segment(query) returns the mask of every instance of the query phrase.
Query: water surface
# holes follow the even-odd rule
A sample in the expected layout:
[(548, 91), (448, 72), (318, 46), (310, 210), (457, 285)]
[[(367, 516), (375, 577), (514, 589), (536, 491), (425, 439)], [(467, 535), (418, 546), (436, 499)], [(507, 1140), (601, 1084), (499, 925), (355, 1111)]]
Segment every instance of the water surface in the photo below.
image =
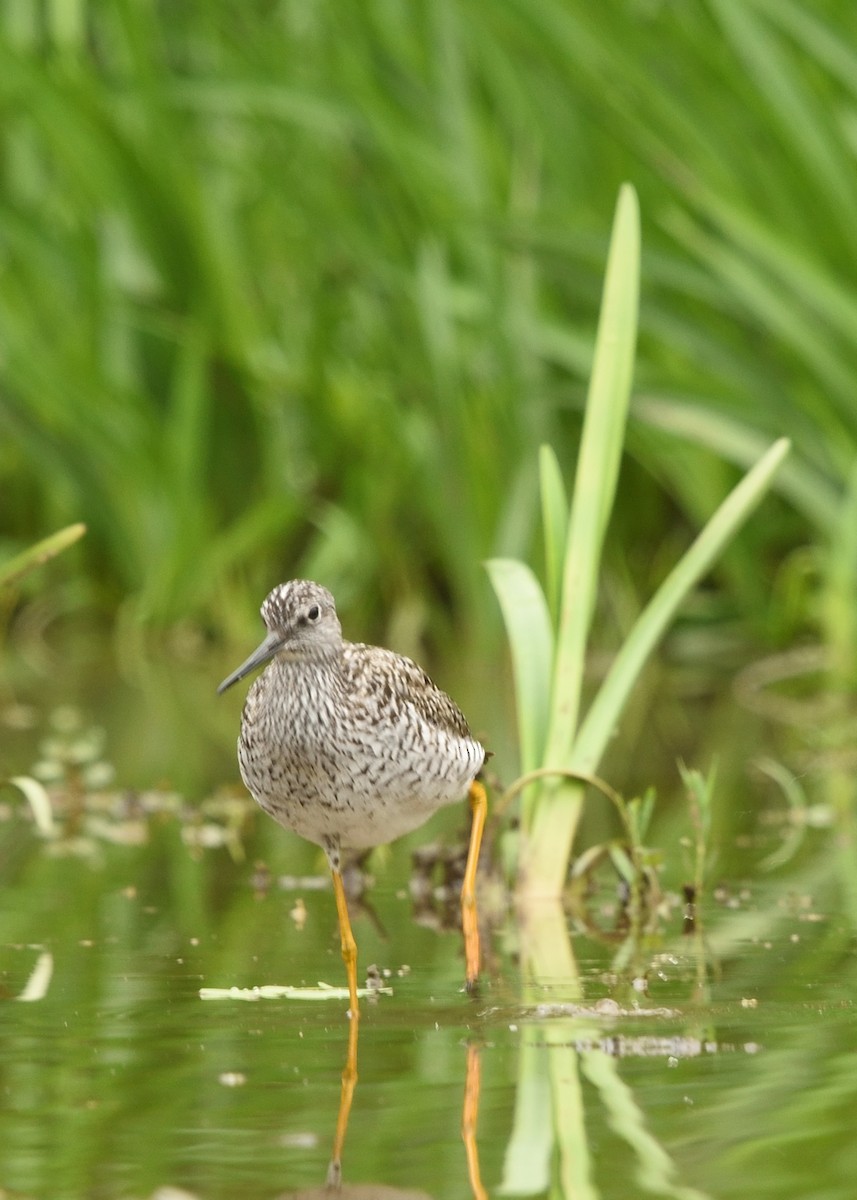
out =
[[(654, 831), (664, 858), (664, 904), (644, 933), (624, 929), (616, 882), (604, 876), (585, 913), (549, 908), (521, 916), (505, 906), (501, 882), (483, 877), (486, 977), (479, 997), (464, 995), (460, 937), (413, 916), (410, 849), (440, 837), (456, 840), (464, 814), (450, 813), (370, 864), (376, 883), (353, 919), (363, 971), (372, 963), (384, 991), (363, 1006), (357, 1051), (359, 1074), (342, 1154), (343, 1196), (460, 1198), (505, 1195), (568, 1197), (851, 1198), (857, 1169), (852, 1127), (857, 1081), (854, 916), (850, 896), (851, 854), (842, 829), (808, 830), (793, 854), (766, 871), (761, 866), (794, 832), (747, 808), (725, 828), (690, 933), (680, 888), (686, 819), (675, 815)], [(193, 801), (169, 791), (127, 792), (113, 785), (59, 815), (58, 837), (39, 838), (26, 802), (10, 788), (2, 791), (0, 949), (0, 1188), (12, 1198), (128, 1200), (186, 1194), (206, 1200), (322, 1195), (340, 1114), (341, 1080), (351, 1029), (344, 999), (202, 1000), (201, 988), (343, 985), (332, 896), (316, 851), (256, 817), (228, 786)]]

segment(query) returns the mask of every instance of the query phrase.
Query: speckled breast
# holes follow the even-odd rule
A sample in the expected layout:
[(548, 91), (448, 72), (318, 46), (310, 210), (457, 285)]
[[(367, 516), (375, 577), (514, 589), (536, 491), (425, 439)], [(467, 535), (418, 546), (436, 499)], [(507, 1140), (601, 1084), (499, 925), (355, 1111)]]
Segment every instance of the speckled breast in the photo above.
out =
[(432, 726), (407, 700), (381, 709), (364, 696), (344, 695), (336, 671), (277, 661), (252, 686), (245, 707), (237, 753), (243, 780), (261, 807), (285, 827), (318, 844), (334, 838), (344, 849), (361, 850), (394, 840), (423, 824), (441, 806), (461, 800), (484, 762), (484, 749), (472, 738)]

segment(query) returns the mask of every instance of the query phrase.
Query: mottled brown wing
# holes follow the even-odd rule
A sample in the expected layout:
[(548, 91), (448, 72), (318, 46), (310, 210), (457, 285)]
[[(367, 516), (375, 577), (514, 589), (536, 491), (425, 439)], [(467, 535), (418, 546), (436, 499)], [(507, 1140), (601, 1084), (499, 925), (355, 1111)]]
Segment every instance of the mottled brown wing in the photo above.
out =
[(410, 659), (383, 648), (357, 643), (345, 643), (343, 647), (343, 660), (346, 676), (353, 700), (359, 699), (376, 708), (380, 717), (383, 712), (393, 715), (406, 703), (411, 704), (424, 720), (440, 729), (464, 738), (472, 737), (464, 716), (449, 696), (435, 685), (423, 669)]

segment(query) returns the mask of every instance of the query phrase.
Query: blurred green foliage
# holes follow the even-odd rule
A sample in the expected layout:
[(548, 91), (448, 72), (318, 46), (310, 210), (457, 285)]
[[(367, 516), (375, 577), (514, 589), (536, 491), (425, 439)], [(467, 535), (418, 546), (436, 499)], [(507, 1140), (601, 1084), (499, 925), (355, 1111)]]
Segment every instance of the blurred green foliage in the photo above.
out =
[(0, 549), (7, 558), (49, 530), (78, 519), (90, 528), (78, 597), (110, 610), (129, 597), (131, 619), (164, 627), (186, 616), (232, 631), (277, 579), (298, 574), (321, 576), (366, 627), (383, 611), (394, 624), (441, 636), (451, 613), (475, 637), (488, 593), (480, 562), (491, 554), (529, 558), (538, 520), (537, 445), (547, 440), (572, 474), (611, 217), (619, 183), (630, 179), (640, 195), (644, 245), (639, 356), (608, 580), (610, 619), (622, 628), (696, 528), (772, 436), (790, 435), (796, 448), (772, 502), (722, 564), (723, 613), (739, 612), (770, 638), (815, 628), (854, 662), (857, 558), (849, 532), (855, 501), (857, 276), (857, 10), (844, 0), (712, 0), (693, 6), (647, 0), (596, 7), (579, 0), (526, 0), (491, 7), (470, 0), (184, 3), (9, 0), (0, 15)]

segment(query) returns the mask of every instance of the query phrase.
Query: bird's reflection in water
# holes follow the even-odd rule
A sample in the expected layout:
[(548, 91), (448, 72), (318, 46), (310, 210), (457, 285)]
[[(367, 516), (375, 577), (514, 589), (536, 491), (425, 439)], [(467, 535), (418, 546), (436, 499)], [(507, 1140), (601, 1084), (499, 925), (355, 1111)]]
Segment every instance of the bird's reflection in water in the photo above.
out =
[(475, 1200), (487, 1200), (487, 1194), (481, 1181), (477, 1139), (477, 1123), (481, 1086), (481, 1047), (472, 1043), (467, 1046), (465, 1085), (461, 1128), (465, 1151), (470, 1186)]
[(359, 1017), (354, 1013), (349, 1022), (348, 1048), (345, 1065), (342, 1074), (340, 1101), (332, 1154), (328, 1170), (326, 1185), (328, 1190), (341, 1190), (342, 1180), (341, 1160), (357, 1079), (357, 1055), (359, 1031)]
[[(343, 1071), (339, 1107), (331, 1159), (325, 1184), (320, 1187), (281, 1195), (278, 1200), (321, 1200), (339, 1197), (343, 1200), (433, 1200), (429, 1192), (409, 1188), (403, 1189), (377, 1183), (347, 1184), (342, 1180), (342, 1158), (350, 1114), (357, 1082), (357, 1057), (359, 1033), (359, 1018), (349, 1020), (348, 1047)], [(471, 1043), (467, 1048), (464, 1094), (461, 1128), (467, 1171), (474, 1200), (489, 1200), (481, 1181), (476, 1133), (481, 1083), (480, 1060), (480, 1047)]]

